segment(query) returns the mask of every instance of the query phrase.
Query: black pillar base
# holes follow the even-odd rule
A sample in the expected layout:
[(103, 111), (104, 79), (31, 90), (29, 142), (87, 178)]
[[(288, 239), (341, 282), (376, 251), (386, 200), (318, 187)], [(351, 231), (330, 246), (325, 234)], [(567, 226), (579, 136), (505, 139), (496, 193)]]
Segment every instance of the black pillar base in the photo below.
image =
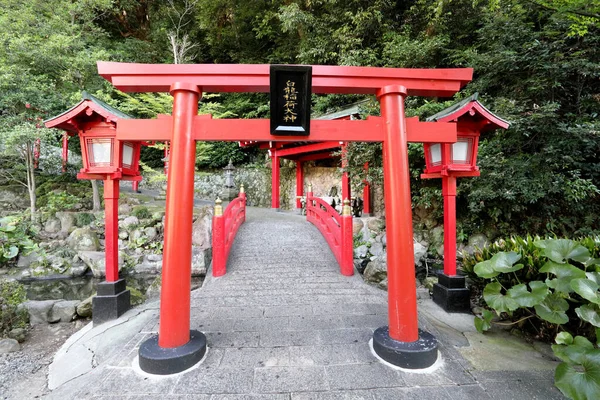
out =
[(434, 336), (427, 332), (419, 329), (419, 339), (414, 342), (402, 342), (392, 339), (389, 335), (389, 326), (384, 326), (375, 330), (373, 337), (373, 349), (378, 356), (389, 363), (402, 368), (411, 369), (423, 369), (431, 366), (438, 360), (438, 343)]
[(97, 291), (97, 295), (92, 298), (92, 319), (94, 325), (98, 325), (108, 321), (116, 319), (130, 309), (130, 291), (126, 289), (126, 283), (125, 279), (120, 279), (114, 282), (102, 282), (98, 284)]
[(465, 286), (465, 276), (450, 276), (443, 273), (438, 273), (438, 283), (434, 284), (433, 291), (433, 301), (447, 312), (462, 313), (471, 313), (470, 302), (470, 291)]
[(276, 212), (280, 212), (280, 208), (271, 208), (272, 210)]
[(139, 350), (139, 363), (140, 367), (143, 371), (151, 374), (164, 375), (168, 375), (178, 373), (187, 370), (202, 360), (206, 352), (207, 346), (206, 338), (204, 334), (195, 330), (190, 330), (190, 341), (184, 345), (174, 348), (161, 348), (158, 344), (158, 336), (154, 336), (142, 343)]

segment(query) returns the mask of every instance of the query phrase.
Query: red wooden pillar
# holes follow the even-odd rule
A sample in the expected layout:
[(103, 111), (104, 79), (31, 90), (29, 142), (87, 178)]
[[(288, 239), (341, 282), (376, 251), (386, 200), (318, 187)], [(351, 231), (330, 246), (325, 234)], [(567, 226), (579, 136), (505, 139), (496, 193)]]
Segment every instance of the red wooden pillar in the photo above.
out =
[(218, 198), (215, 203), (212, 225), (213, 232), (212, 237), (213, 248), (212, 273), (213, 277), (218, 277), (222, 276), (226, 273), (225, 256), (225, 220), (223, 213), (222, 201)]
[(272, 177), (272, 209), (278, 211), (280, 207), (279, 189), (280, 175), (280, 163), (278, 154), (276, 149), (271, 149), (272, 155), (271, 153)]
[(304, 178), (303, 175), (303, 162), (301, 161), (295, 161), (296, 165), (296, 206), (297, 210), (302, 208), (301, 200), (298, 196), (303, 196), (304, 192), (303, 183)]
[[(342, 202), (346, 199), (351, 200), (351, 190), (349, 177), (347, 171), (344, 171), (342, 175)], [(341, 148), (342, 154), (342, 169), (346, 169), (348, 165), (347, 156), (347, 143), (343, 143)]]
[[(363, 182), (364, 186), (363, 187), (363, 209), (362, 216), (363, 216), (367, 217), (371, 215), (371, 204), (370, 197), (371, 195), (370, 190), (370, 186), (369, 182), (366, 178)], [(367, 161), (364, 165), (365, 174), (369, 173), (368, 172), (368, 163)]]
[(442, 176), (442, 190), (444, 201), (444, 273), (449, 276), (453, 276), (456, 275), (456, 176)]
[(385, 121), (385, 133), (383, 145), (384, 180), (385, 193), (387, 238), (389, 330), (390, 338), (405, 342), (412, 342), (418, 340), (418, 330), (413, 242), (412, 213), (406, 128), (404, 112), (404, 98), (406, 94), (406, 89), (400, 85), (382, 88), (378, 94), (381, 104), (381, 114)]
[(383, 87), (377, 93), (381, 106), (381, 114), (385, 122), (385, 129), (383, 145), (384, 180), (386, 215), (387, 242), (388, 300), (388, 316), (389, 326), (377, 328), (373, 336), (373, 348), (376, 354), (386, 361), (398, 366), (412, 369), (427, 368), (434, 364), (437, 359), (437, 341), (432, 335), (418, 329), (415, 268), (414, 259), (412, 217), (406, 124), (404, 109), (404, 99), (407, 94), (407, 88), (397, 85)]
[(115, 179), (107, 178), (104, 182), (105, 221), (105, 258), (106, 282), (115, 282), (119, 279), (118, 272), (118, 211), (119, 189), (119, 180)]
[(62, 143), (62, 173), (64, 173), (67, 171), (68, 155), (68, 136), (67, 132), (63, 132)]
[(190, 340), (190, 322), (191, 256), (192, 246), (191, 242), (193, 210), (195, 154), (196, 149), (193, 131), (193, 119), (197, 114), (200, 91), (196, 85), (177, 82), (171, 86), (171, 92), (174, 98), (173, 109), (173, 129), (169, 162), (169, 174), (177, 179), (169, 179), (167, 185), (165, 235), (163, 257), (162, 286), (160, 308), (160, 319), (158, 345), (163, 348), (172, 348), (182, 346)]
[(168, 165), (169, 147), (169, 142), (165, 142), (164, 155), (164, 174), (167, 175), (168, 171)]
[(342, 251), (341, 274), (347, 276), (352, 276), (354, 272), (353, 251), (353, 221), (351, 208), (349, 199), (345, 199), (343, 202), (342, 215), (342, 230), (341, 235), (342, 247)]
[(133, 181), (132, 184), (132, 188), (133, 192), (139, 192), (139, 181)]

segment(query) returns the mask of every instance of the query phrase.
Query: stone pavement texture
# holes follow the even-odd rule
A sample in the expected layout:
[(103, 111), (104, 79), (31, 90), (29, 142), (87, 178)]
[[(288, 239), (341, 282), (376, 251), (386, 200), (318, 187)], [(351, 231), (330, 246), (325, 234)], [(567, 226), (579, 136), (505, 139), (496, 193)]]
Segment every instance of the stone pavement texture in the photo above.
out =
[[(503, 336), (483, 338), (472, 329), (472, 315), (447, 315), (426, 298), (419, 302), (420, 326), (438, 337), (442, 360), (437, 369), (428, 373), (405, 372), (383, 364), (371, 352), (369, 344), (374, 329), (387, 324), (387, 293), (364, 283), (359, 275), (347, 278), (341, 275), (335, 259), (317, 229), (300, 216), (249, 208), (247, 221), (240, 229), (229, 258), (227, 274), (219, 278), (208, 277), (202, 288), (192, 292), (191, 328), (205, 332), (210, 347), (204, 361), (196, 368), (172, 377), (147, 376), (134, 368), (139, 344), (156, 332), (158, 327), (158, 303), (153, 303), (130, 311), (117, 321), (86, 330), (71, 338), (56, 357), (50, 370), (48, 399), (168, 399), (235, 400), (448, 399), (559, 399), (563, 398), (552, 382), (554, 364), (528, 345), (502, 347)], [(488, 350), (499, 344), (500, 355)], [(480, 342), (485, 351), (481, 351), (473, 342)], [(480, 362), (476, 369), (470, 359)], [(531, 368), (530, 358), (536, 361)]]

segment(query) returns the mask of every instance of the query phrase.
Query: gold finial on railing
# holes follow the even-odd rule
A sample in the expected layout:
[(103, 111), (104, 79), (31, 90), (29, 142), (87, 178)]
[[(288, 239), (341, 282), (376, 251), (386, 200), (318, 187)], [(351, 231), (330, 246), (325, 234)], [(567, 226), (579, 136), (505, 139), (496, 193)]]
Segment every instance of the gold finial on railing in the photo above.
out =
[(308, 186), (308, 192), (312, 192), (313, 190), (312, 183), (309, 183)]
[(345, 216), (351, 216), (352, 214), (351, 208), (350, 205), (350, 201), (349, 199), (345, 199), (343, 202), (342, 215)]
[(223, 214), (222, 200), (219, 198), (218, 197), (215, 201), (214, 214), (216, 216), (222, 216)]
[(239, 193), (245, 193), (244, 185), (242, 183), (240, 186), (240, 189)]

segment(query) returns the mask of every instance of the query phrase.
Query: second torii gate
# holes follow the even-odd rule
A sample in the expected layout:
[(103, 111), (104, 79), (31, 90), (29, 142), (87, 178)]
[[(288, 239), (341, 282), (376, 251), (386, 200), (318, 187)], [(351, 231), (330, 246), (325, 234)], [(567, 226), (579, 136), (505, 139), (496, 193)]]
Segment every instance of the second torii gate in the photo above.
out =
[(418, 328), (413, 245), (412, 215), (407, 142), (454, 143), (457, 137), (456, 123), (421, 122), (416, 118), (405, 118), (404, 100), (407, 95), (449, 97), (472, 79), (472, 69), (402, 69), (359, 67), (312, 66), (312, 93), (376, 94), (381, 104), (381, 117), (371, 117), (365, 120), (310, 120), (310, 136), (273, 136), (270, 132), (270, 121), (265, 119), (231, 119), (213, 120), (210, 115), (197, 115), (198, 103), (202, 92), (270, 92), (270, 65), (159, 65), (98, 62), (99, 73), (120, 90), (127, 92), (170, 92), (174, 98), (172, 116), (162, 115), (153, 120), (124, 120), (118, 125), (117, 136), (119, 140), (171, 141), (167, 195), (159, 334), (143, 343), (139, 351), (140, 366), (146, 373), (171, 374), (185, 370), (201, 360), (206, 351), (206, 338), (202, 333), (190, 330), (190, 294), (191, 242), (194, 184), (195, 141), (288, 141), (292, 142), (351, 141), (383, 142), (385, 200), (386, 208), (388, 279), (388, 326), (378, 328), (373, 335), (373, 349), (383, 360), (405, 368), (418, 369), (432, 366), (438, 358), (437, 342), (432, 335)]

